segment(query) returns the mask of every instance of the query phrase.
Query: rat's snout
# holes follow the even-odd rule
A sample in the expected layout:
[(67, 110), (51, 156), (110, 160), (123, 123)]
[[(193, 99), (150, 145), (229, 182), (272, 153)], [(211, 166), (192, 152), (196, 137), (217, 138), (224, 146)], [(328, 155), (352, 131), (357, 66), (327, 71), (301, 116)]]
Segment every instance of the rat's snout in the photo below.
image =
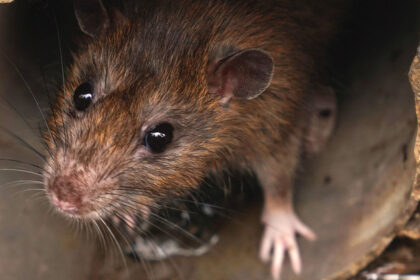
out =
[(52, 197), (53, 204), (63, 211), (70, 213), (75, 213), (78, 211), (78, 207), (71, 203), (58, 199), (57, 195), (55, 193), (51, 193)]
[(80, 215), (90, 211), (89, 203), (84, 190), (86, 188), (83, 183), (75, 176), (68, 175), (70, 176), (59, 176), (55, 178), (49, 186), (49, 190), (53, 204), (63, 211), (69, 214), (76, 214)]

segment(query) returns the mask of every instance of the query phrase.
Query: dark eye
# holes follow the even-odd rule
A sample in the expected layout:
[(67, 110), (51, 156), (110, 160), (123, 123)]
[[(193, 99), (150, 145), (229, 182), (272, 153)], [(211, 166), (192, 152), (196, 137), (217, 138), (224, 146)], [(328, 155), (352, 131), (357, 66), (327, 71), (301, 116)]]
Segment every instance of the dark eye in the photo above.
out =
[(78, 86), (74, 93), (73, 99), (74, 101), (75, 106), (78, 111), (83, 111), (88, 108), (92, 101), (94, 93), (93, 85), (89, 82), (85, 82)]
[(147, 132), (144, 138), (144, 144), (151, 152), (156, 153), (160, 153), (164, 151), (169, 143), (171, 143), (173, 136), (173, 130), (174, 130), (172, 125), (168, 123), (161, 123), (154, 127), (154, 128)]

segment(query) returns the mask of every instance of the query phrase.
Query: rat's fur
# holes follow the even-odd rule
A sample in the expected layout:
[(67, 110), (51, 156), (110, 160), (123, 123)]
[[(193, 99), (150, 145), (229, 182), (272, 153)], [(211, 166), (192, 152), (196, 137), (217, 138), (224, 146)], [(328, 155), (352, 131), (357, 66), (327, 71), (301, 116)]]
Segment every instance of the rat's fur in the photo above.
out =
[[(324, 52), (333, 32), (331, 27), (336, 15), (330, 6), (330, 1), (297, 1), (293, 0), (273, 1), (184, 1), (151, 1), (147, 4), (138, 4), (128, 12), (108, 12), (114, 15), (110, 27), (93, 39), (89, 39), (74, 56), (74, 62), (67, 72), (66, 81), (49, 122), (54, 140), (47, 132), (45, 136), (51, 155), (46, 166), (45, 181), (48, 190), (59, 199), (76, 205), (79, 209), (78, 216), (111, 215), (116, 211), (132, 212), (133, 204), (154, 208), (171, 197), (186, 194), (196, 189), (206, 176), (227, 168), (276, 173), (280, 172), (292, 180), (298, 163), (309, 112), (306, 101), (324, 81)], [(270, 54), (274, 62), (274, 72), (270, 86), (259, 96), (251, 100), (234, 98), (223, 107), (220, 103), (220, 95), (209, 93), (208, 83), (214, 63), (243, 49), (259, 49)], [(152, 154), (141, 143), (147, 128), (165, 121), (174, 125), (174, 140), (163, 154)], [(90, 79), (95, 87), (94, 103), (84, 113), (76, 112), (72, 99), (75, 88)], [(290, 196), (288, 191), (272, 189), (268, 191), (276, 196)], [(262, 181), (272, 180), (266, 177)]]

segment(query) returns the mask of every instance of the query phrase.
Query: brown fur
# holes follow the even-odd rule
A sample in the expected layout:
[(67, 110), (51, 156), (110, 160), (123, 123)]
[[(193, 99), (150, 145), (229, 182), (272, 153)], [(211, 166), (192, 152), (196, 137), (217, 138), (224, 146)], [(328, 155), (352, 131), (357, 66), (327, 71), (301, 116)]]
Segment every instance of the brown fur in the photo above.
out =
[[(55, 139), (46, 134), (46, 140), (52, 155), (49, 159), (45, 180), (48, 189), (57, 192), (61, 199), (79, 204), (84, 215), (93, 210), (106, 214), (104, 209), (114, 209), (129, 187), (136, 190), (134, 200), (152, 207), (161, 201), (150, 197), (168, 197), (185, 194), (195, 189), (207, 175), (225, 168), (240, 168), (251, 170), (268, 168), (274, 174), (279, 167), (292, 178), (298, 161), (307, 113), (305, 101), (322, 79), (324, 68), (324, 51), (332, 31), (331, 24), (336, 16), (328, 1), (236, 1), (185, 1), (150, 1), (156, 4), (139, 4), (133, 12), (125, 12), (125, 20), (114, 20), (113, 26), (97, 39), (92, 39), (74, 55), (74, 64), (68, 69), (65, 85), (50, 119), (49, 124)], [(258, 97), (252, 100), (232, 99), (227, 108), (219, 104), (220, 97), (207, 92), (208, 69), (213, 63), (239, 50), (256, 48), (270, 53), (276, 63), (271, 86)], [(175, 135), (170, 147), (163, 154), (151, 154), (141, 144), (146, 128), (163, 121), (169, 121), (175, 128)], [(83, 113), (76, 112), (71, 99), (76, 86), (91, 79), (95, 87), (95, 103)], [(56, 184), (55, 179), (66, 175), (68, 183)], [(272, 157), (281, 164), (266, 167)]]

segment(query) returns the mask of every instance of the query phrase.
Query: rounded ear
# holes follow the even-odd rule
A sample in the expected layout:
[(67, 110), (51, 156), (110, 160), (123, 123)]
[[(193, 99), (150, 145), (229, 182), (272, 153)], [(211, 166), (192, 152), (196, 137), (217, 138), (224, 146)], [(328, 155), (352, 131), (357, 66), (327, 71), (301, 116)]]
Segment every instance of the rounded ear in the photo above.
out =
[(257, 97), (269, 87), (274, 71), (274, 64), (271, 55), (264, 51), (257, 49), (248, 49), (236, 53), (221, 60), (217, 63), (213, 69), (209, 69), (208, 74), (208, 86), (209, 92), (218, 94), (222, 97), (221, 102), (223, 104), (227, 104), (232, 97), (243, 99), (252, 99)]
[(79, 25), (82, 31), (86, 34), (92, 37), (96, 37), (100, 36), (103, 32), (109, 28), (110, 24), (110, 20), (107, 12), (101, 0), (74, 0), (74, 5), (75, 15)]

